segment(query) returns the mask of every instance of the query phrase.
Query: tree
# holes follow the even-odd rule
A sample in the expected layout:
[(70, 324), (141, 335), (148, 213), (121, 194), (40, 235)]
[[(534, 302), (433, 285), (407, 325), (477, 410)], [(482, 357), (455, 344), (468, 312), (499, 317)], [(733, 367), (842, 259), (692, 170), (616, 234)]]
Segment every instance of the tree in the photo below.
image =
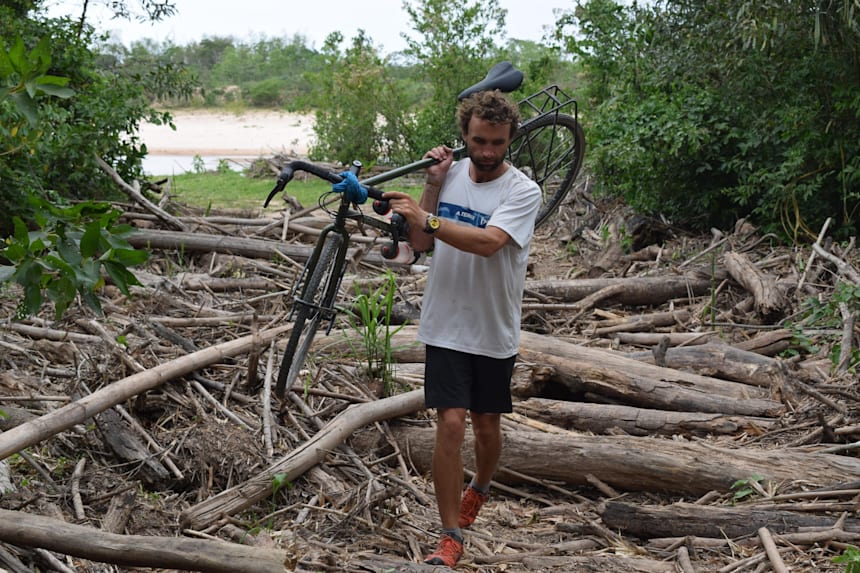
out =
[(793, 240), (813, 238), (824, 219), (838, 212), (841, 235), (857, 233), (860, 210), (860, 72), (860, 15), (846, 2), (821, 3), (810, 0), (729, 1), (713, 0), (692, 3), (680, 0), (659, 0), (647, 7), (627, 7), (610, 0), (589, 0), (559, 19), (556, 33), (569, 50), (579, 55), (588, 74), (592, 111), (588, 114), (591, 164), (603, 192), (622, 197), (642, 212), (667, 215), (680, 224), (698, 228), (730, 225), (739, 217), (747, 217)]
[[(122, 213), (101, 202), (82, 201), (70, 206), (70, 199), (96, 199), (116, 194), (112, 180), (99, 168), (99, 158), (113, 165), (120, 174), (129, 179), (141, 175), (140, 159), (146, 150), (135, 135), (141, 121), (167, 122), (170, 115), (154, 112), (144, 94), (144, 82), (166, 92), (190, 89), (181, 74), (157, 66), (142, 75), (126, 75), (121, 69), (100, 67), (112, 62), (93, 49), (101, 38), (85, 23), (86, 5), (77, 23), (68, 18), (48, 19), (38, 13), (40, 2), (0, 4), (0, 38), (17, 38), (12, 44), (0, 43), (0, 135), (12, 145), (0, 148), (0, 210), (8, 215), (0, 220), (0, 231), (5, 238), (0, 254), (0, 282), (16, 282), (24, 289), (17, 316), (38, 312), (46, 298), (54, 304), (57, 319), (79, 295), (96, 311), (101, 310), (95, 293), (105, 284), (103, 272), (126, 294), (136, 279), (127, 269), (146, 260), (148, 253), (134, 250), (124, 239), (131, 229), (117, 223)], [(169, 13), (169, 3), (144, 0), (143, 5), (155, 14)], [(112, 4), (118, 10), (127, 7), (122, 1)], [(66, 99), (40, 97), (44, 93)]]
[(499, 41), (504, 40), (506, 11), (499, 6), (497, 0), (452, 2), (441, 0), (428, 0), (412, 3), (407, 0), (404, 4), (418, 38), (403, 34), (407, 44), (405, 54), (415, 60), (426, 82), (433, 87), (429, 101), (418, 113), (417, 137), (412, 144), (413, 149), (423, 152), (440, 143), (454, 143), (459, 133), (455, 119), (456, 97), (459, 92), (481, 79), (500, 53)]
[(317, 140), (310, 153), (312, 158), (336, 160), (346, 164), (356, 159), (366, 162), (376, 162), (378, 158), (401, 159), (406, 155), (407, 143), (414, 128), (410, 122), (399, 87), (389, 74), (376, 49), (363, 30), (359, 30), (350, 46), (342, 54), (339, 47), (344, 37), (337, 31), (327, 37), (323, 50), (325, 61), (322, 71), (311, 75), (315, 89), (313, 95), (316, 119), (314, 129)]
[[(39, 12), (20, 14), (0, 5), (0, 38), (13, 38), (20, 35), (25, 50), (33, 49), (42, 38), (51, 38), (45, 49), (50, 60), (49, 75), (67, 77), (69, 86), (76, 94), (66, 99), (43, 99), (38, 102), (37, 125), (24, 145), (7, 154), (0, 166), (0, 210), (21, 214), (26, 221), (30, 203), (24, 199), (32, 194), (59, 199), (96, 199), (109, 197), (116, 193), (115, 186), (96, 163), (96, 155), (114, 166), (123, 177), (129, 180), (142, 177), (141, 158), (147, 151), (136, 135), (141, 121), (168, 122), (171, 116), (151, 108), (145, 89), (156, 87), (162, 93), (190, 93), (192, 81), (177, 68), (155, 67), (140, 73), (128, 73), (120, 66), (104, 67), (108, 62), (96, 51), (102, 38), (90, 27), (68, 18), (45, 19)], [(20, 124), (21, 114), (18, 108), (0, 103), (0, 125), (7, 126)], [(11, 221), (7, 218), (2, 220), (4, 235), (11, 231)], [(6, 83), (17, 83), (17, 77), (14, 73), (2, 79)], [(3, 41), (0, 49), (8, 53), (11, 47)]]

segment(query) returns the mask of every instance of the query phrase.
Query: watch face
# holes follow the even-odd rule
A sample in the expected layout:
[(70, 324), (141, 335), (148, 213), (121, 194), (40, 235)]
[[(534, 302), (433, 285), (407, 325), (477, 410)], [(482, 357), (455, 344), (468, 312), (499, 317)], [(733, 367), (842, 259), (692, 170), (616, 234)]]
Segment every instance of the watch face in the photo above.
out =
[(428, 224), (430, 228), (434, 229), (434, 230), (439, 228), (441, 223), (441, 222), (439, 218), (435, 216), (431, 216), (428, 220)]

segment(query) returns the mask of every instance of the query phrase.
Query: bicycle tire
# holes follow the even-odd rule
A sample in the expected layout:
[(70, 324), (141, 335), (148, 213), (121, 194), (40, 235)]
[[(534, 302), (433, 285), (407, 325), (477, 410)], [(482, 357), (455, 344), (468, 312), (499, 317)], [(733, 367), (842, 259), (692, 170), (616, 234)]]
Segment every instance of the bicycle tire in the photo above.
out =
[(344, 237), (333, 231), (327, 235), (318, 259), (303, 288), (299, 299), (293, 303), (297, 305), (293, 327), (279, 369), (276, 387), (276, 394), (280, 399), (292, 387), (302, 367), (321, 320), (324, 318), (322, 309), (332, 308), (337, 292), (337, 285), (340, 273), (335, 268), (337, 255)]
[(509, 148), (508, 158), (511, 163), (540, 185), (542, 196), (542, 204), (535, 223), (536, 228), (545, 222), (553, 214), (569, 191), (581, 168), (585, 151), (585, 140), (583, 130), (576, 118), (566, 114), (550, 113), (525, 122), (520, 127)]

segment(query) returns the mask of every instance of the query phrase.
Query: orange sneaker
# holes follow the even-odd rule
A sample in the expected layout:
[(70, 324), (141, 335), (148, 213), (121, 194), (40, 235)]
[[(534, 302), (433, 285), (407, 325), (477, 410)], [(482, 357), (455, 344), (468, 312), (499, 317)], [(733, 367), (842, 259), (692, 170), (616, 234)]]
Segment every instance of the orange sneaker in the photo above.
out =
[(434, 565), (443, 565), (453, 568), (462, 556), (463, 552), (463, 545), (452, 537), (448, 535), (442, 535), (438, 545), (436, 551), (425, 558), (424, 563)]
[(458, 523), (460, 528), (464, 528), (468, 527), (474, 522), (477, 515), (483, 505), (488, 499), (488, 495), (480, 492), (471, 486), (467, 486), (462, 499), (461, 504)]

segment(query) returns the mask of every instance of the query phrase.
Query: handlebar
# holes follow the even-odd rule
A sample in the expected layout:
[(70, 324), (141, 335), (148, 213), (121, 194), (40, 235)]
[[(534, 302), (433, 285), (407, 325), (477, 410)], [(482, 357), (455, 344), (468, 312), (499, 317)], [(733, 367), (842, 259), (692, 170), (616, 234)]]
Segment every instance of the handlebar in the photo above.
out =
[[(344, 178), (338, 173), (333, 172), (313, 163), (295, 159), (283, 167), (278, 177), (275, 185), (264, 202), (264, 207), (268, 206), (271, 200), (277, 193), (281, 192), (292, 179), (296, 171), (304, 171), (335, 184), (341, 182)], [(382, 245), (382, 256), (387, 259), (395, 258), (398, 254), (398, 244), (406, 235), (406, 222), (402, 215), (395, 213), (390, 217), (391, 227), (391, 237), (392, 241), (390, 245)], [(368, 196), (374, 200), (372, 206), (374, 211), (380, 215), (386, 215), (390, 209), (388, 200), (383, 198), (384, 192), (362, 182), (361, 185), (367, 190)], [(361, 163), (355, 160), (349, 170), (357, 175), (361, 167)], [(431, 164), (435, 160), (429, 160)]]
[[(296, 160), (289, 163), (283, 167), (278, 177), (274, 188), (271, 190), (264, 203), (265, 209), (277, 193), (281, 192), (292, 179), (296, 171), (304, 171), (326, 180), (334, 184), (339, 182), (343, 179), (340, 174), (328, 170), (318, 165), (302, 160)], [(369, 186), (365, 182), (361, 185), (366, 188), (368, 192), (368, 196), (373, 199), (382, 200), (383, 191)], [(353, 167), (360, 167), (360, 162), (358, 165)]]

